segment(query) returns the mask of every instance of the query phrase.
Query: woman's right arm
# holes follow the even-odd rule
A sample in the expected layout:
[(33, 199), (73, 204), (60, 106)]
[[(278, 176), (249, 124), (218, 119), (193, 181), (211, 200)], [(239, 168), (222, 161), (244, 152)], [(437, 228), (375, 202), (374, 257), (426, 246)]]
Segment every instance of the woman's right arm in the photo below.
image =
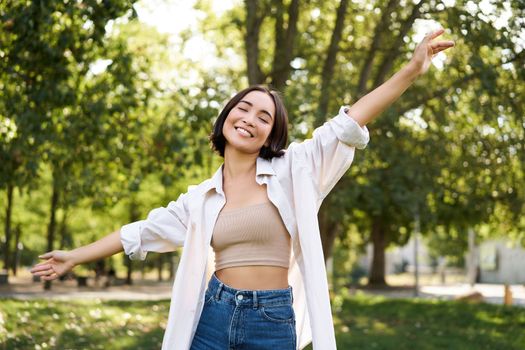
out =
[(166, 207), (162, 207), (151, 210), (145, 220), (139, 220), (123, 226), (118, 230), (91, 244), (69, 251), (63, 251), (57, 250), (40, 255), (39, 258), (47, 260), (34, 266), (30, 271), (35, 275), (41, 276), (42, 280), (53, 280), (73, 269), (77, 265), (105, 258), (123, 251), (133, 260), (145, 260), (148, 251), (161, 253), (172, 251), (184, 244), (189, 216), (187, 205), (187, 194), (181, 194), (176, 201), (171, 201)]
[(40, 255), (39, 258), (47, 260), (36, 265), (29, 271), (33, 274), (39, 276), (44, 280), (53, 280), (63, 275), (71, 270), (77, 265), (102, 259), (113, 255), (123, 251), (123, 247), (120, 236), (120, 229), (92, 243), (70, 251), (65, 251), (57, 250)]

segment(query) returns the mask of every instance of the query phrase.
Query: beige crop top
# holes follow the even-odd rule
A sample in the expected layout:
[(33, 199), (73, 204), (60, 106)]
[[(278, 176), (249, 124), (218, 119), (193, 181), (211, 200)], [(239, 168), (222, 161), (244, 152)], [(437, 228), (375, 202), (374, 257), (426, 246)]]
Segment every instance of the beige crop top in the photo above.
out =
[(220, 213), (214, 228), (211, 243), (215, 253), (215, 269), (219, 270), (227, 267), (253, 265), (268, 265), (279, 266), (288, 268), (291, 250), (290, 236), (277, 209), (271, 202), (268, 202), (235, 209)]

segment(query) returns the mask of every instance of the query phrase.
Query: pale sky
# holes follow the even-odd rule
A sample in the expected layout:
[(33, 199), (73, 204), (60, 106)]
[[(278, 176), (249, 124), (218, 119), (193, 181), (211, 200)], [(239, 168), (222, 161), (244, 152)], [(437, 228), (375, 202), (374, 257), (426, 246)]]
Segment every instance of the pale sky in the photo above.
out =
[[(187, 29), (196, 28), (198, 22), (204, 18), (205, 14), (193, 8), (196, 0), (141, 0), (134, 6), (137, 12), (140, 20), (148, 24), (156, 27), (159, 32), (169, 34), (174, 44), (180, 44), (181, 42), (178, 37), (180, 32)], [(211, 67), (218, 64), (215, 54), (214, 45), (205, 40), (202, 34), (195, 30), (193, 36), (186, 42), (183, 53), (184, 57), (201, 63), (207, 67)], [(242, 2), (238, 0), (221, 0), (212, 2), (212, 9), (219, 15), (236, 5), (238, 5)]]

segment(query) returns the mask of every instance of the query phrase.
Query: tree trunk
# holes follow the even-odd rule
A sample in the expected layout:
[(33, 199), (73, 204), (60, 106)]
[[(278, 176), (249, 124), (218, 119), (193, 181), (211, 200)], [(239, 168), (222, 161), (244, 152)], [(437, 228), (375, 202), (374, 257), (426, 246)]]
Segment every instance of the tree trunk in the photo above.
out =
[(133, 283), (132, 278), (132, 262), (130, 258), (128, 256), (124, 255), (124, 265), (125, 265), (127, 270), (125, 284), (130, 285), (134, 284)]
[[(132, 193), (129, 206), (129, 214), (130, 222), (134, 222), (138, 220), (139, 218), (139, 214), (138, 207), (135, 200), (135, 197)], [(126, 280), (125, 284), (130, 285), (132, 285), (133, 281), (132, 280), (132, 275), (133, 265), (131, 260), (128, 256), (124, 255), (125, 263), (127, 270)]]
[(320, 209), (318, 216), (319, 220), (319, 224), (322, 246), (325, 263), (332, 254), (335, 239), (340, 228), (339, 224), (335, 222), (333, 218), (330, 214), (331, 211), (329, 207), (330, 203), (326, 202)]
[(67, 224), (68, 207), (66, 206), (65, 205), (64, 210), (64, 211), (60, 225), (59, 234), (60, 232), (60, 240), (59, 249), (63, 250), (70, 246), (70, 239)]
[(7, 188), (7, 206), (5, 216), (5, 235), (4, 258), (4, 268), (8, 274), (10, 258), (10, 250), (11, 228), (12, 209), (13, 205), (13, 196), (14, 186), (10, 183), (8, 183)]
[[(53, 174), (53, 185), (51, 202), (50, 215), (50, 220), (48, 225), (47, 236), (47, 252), (51, 252), (53, 249), (53, 245), (56, 227), (56, 212), (58, 208), (59, 196), (60, 195), (59, 190), (58, 179), (56, 178), (57, 174)], [(44, 286), (44, 290), (51, 290), (51, 281), (45, 281)]]
[(315, 127), (320, 126), (325, 120), (328, 109), (328, 103), (330, 99), (330, 88), (334, 73), (334, 70), (336, 62), (336, 57), (339, 50), (339, 46), (342, 36), (342, 32), (348, 6), (348, 0), (342, 0), (338, 8), (337, 13), (336, 22), (333, 30), (329, 47), (327, 53), (322, 72), (322, 79), (320, 97), (316, 118)]
[(159, 253), (157, 262), (158, 272), (158, 281), (161, 282), (162, 280), (162, 275), (163, 259), (163, 255)]
[(259, 57), (259, 39), (260, 27), (265, 14), (259, 15), (258, 4), (257, 0), (245, 0), (246, 14), (246, 33), (244, 38), (245, 42), (246, 56), (248, 81), (250, 85), (258, 84), (262, 83), (263, 77), (258, 61)]
[(290, 76), (291, 70), (290, 64), (294, 54), (294, 43), (297, 32), (297, 25), (299, 14), (299, 0), (292, 0), (288, 8), (288, 21), (286, 29), (284, 25), (284, 6), (282, 1), (275, 1), (277, 9), (277, 12), (275, 16), (275, 43), (273, 64), (271, 76), (272, 87), (282, 92), (286, 86), (286, 82)]
[(170, 281), (173, 281), (176, 273), (175, 269), (176, 269), (175, 263), (175, 259), (178, 257), (177, 252), (172, 252), (174, 253), (168, 253), (169, 255), (168, 254), (169, 260), (168, 258), (169, 266), (169, 277)]
[(385, 276), (385, 252), (387, 240), (386, 234), (380, 218), (373, 219), (371, 235), (373, 246), (373, 254), (372, 263), (368, 285), (375, 286), (382, 286), (386, 285)]
[(17, 269), (19, 262), (20, 257), (20, 253), (18, 248), (20, 241), (21, 232), (21, 228), (20, 224), (18, 224), (15, 229), (15, 240), (14, 257), (13, 259), (12, 270), (15, 277), (17, 274)]
[[(327, 112), (331, 83), (333, 77), (337, 54), (339, 50), (339, 45), (341, 40), (348, 4), (348, 0), (342, 0), (338, 8), (337, 13), (336, 22), (333, 29), (330, 42), (323, 67), (321, 88), (319, 105), (314, 123), (314, 127), (320, 126), (325, 120)], [(330, 197), (327, 197), (318, 214), (321, 238), (325, 263), (331, 255), (336, 237), (341, 228), (340, 224), (334, 220), (336, 220), (331, 214), (330, 205), (331, 207)]]

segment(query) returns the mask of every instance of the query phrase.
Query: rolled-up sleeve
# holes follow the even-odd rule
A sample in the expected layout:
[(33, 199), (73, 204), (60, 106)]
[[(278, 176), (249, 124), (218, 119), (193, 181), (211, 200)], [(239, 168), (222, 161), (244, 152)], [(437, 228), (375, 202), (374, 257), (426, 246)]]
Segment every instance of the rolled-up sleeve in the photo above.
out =
[[(328, 124), (336, 135), (338, 140), (350, 146), (360, 149), (365, 149), (370, 139), (368, 130), (365, 126), (361, 127), (353, 118), (346, 113), (349, 107), (345, 106), (342, 106), (339, 111), (338, 115), (325, 124)], [(323, 127), (317, 129), (318, 131)]]
[(184, 244), (187, 228), (187, 224), (189, 216), (186, 203), (187, 198), (187, 194), (181, 194), (176, 201), (171, 201), (167, 207), (162, 207), (151, 210), (146, 219), (130, 223), (121, 227), (120, 232), (120, 236), (125, 254), (129, 256), (131, 260), (144, 260), (149, 251), (162, 253), (172, 251)]
[(320, 199), (325, 197), (349, 168), (354, 158), (355, 148), (364, 149), (367, 145), (370, 139), (368, 130), (365, 125), (362, 127), (350, 116), (346, 113), (348, 106), (341, 106), (338, 115), (327, 121), (321, 126), (314, 130), (312, 138), (299, 143), (294, 143), (290, 145), (289, 150), (292, 160), (299, 160), (309, 169), (317, 188)]

